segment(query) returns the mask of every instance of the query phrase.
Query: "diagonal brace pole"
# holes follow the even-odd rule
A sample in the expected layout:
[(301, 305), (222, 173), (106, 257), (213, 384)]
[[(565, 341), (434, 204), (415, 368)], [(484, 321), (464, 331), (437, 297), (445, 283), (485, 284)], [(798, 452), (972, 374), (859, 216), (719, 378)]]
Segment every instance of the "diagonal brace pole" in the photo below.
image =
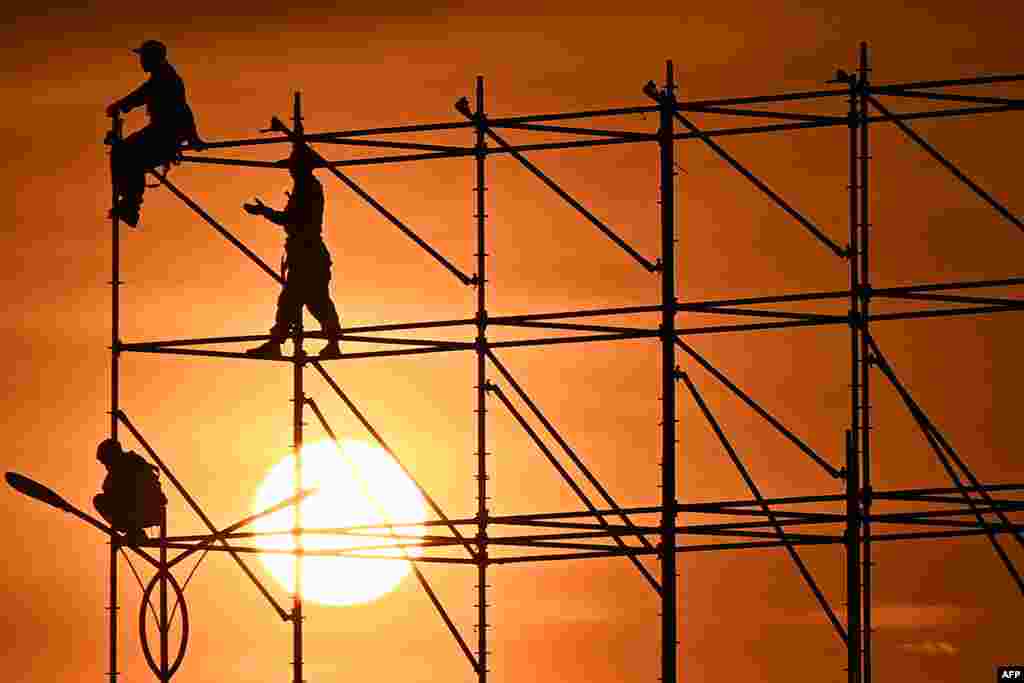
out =
[[(972, 485), (984, 501), (995, 509), (995, 513), (1003, 524), (1010, 525), (1011, 521), (999, 510), (996, 502), (955, 451), (938, 429), (931, 421), (905, 388), (898, 392), (910, 408), (915, 418), (921, 425), (929, 430), (933, 437), (946, 453), (964, 473)], [(887, 377), (895, 384), (902, 386), (888, 362), (881, 353), (879, 348), (873, 338), (869, 335), (867, 339), (880, 364), (888, 368)], [(1024, 538), (1018, 537), (1018, 542), (1024, 549)], [(959, 489), (963, 490), (962, 484)]]
[[(316, 159), (322, 163), (327, 170), (417, 244), (454, 275), (465, 285), (473, 284), (474, 280), (463, 272), (450, 261), (443, 256), (393, 214), (378, 201), (365, 191), (348, 176), (337, 168), (329, 163), (324, 157), (307, 145), (307, 147)], [(271, 130), (277, 130), (287, 135), (295, 143), (302, 143), (302, 137), (288, 129), (277, 117), (272, 117)]]
[(707, 135), (688, 119), (678, 112), (674, 112), (675, 118), (692, 132), (716, 154), (756, 187), (777, 205), (804, 227), (816, 238), (842, 259), (848, 256), (847, 251), (836, 243), (759, 178), (746, 168), (720, 145)]
[(993, 197), (948, 160), (921, 136), (895, 115), (875, 98), (870, 95), (865, 95), (866, 99), (880, 112), (900, 129), (903, 133), (917, 144), (955, 176), (959, 180), (973, 191), (1013, 225), (1024, 231), (1024, 223)]
[(838, 470), (822, 458), (803, 441), (787, 428), (717, 369), (699, 354), (693, 348), (677, 337), (676, 344), (688, 354), (699, 364), (776, 429), (780, 433), (823, 468), (832, 476), (838, 479), (844, 476), (842, 472)]
[[(489, 382), (485, 388), (496, 394), (506, 408), (573, 491), (588, 509), (594, 513), (602, 527), (608, 528), (610, 526), (605, 516), (601, 515), (594, 504), (566, 470), (535, 431), (511, 402), (499, 386)], [(657, 580), (636, 556), (630, 554), (629, 559), (657, 593), (661, 595), (661, 586)], [(616, 544), (624, 550), (627, 546), (619, 534), (615, 534), (613, 538)]]
[[(609, 506), (623, 521), (625, 525), (631, 529), (636, 529), (634, 523), (620, 507), (600, 482), (590, 471), (582, 460), (559, 433), (534, 402), (492, 351), (488, 348), (487, 355), (491, 361), (525, 404), (529, 407), (534, 416), (542, 423), (547, 431), (556, 441), (570, 459)], [(646, 537), (638, 533), (637, 538), (647, 550), (654, 550), (654, 547)]]
[(280, 284), (284, 284), (283, 278), (268, 265), (262, 259), (246, 246), (194, 201), (167, 179), (165, 175), (153, 169), (149, 169), (151, 173), (168, 189), (223, 236), (268, 275)]
[[(478, 661), (421, 570), (416, 560), (410, 557), (405, 547), (400, 547), (400, 551), (408, 561), (418, 581), (459, 646), (463, 653), (469, 661), (475, 672), (480, 673), (480, 666)], [(390, 525), (392, 521), (386, 511), (382, 509), (372, 495), (365, 479), (355, 467), (354, 463), (350, 463), (352, 471), (359, 483), (367, 500), (377, 509), (378, 512)], [(337, 444), (339, 440), (317, 404), (312, 398), (307, 398), (305, 402), (312, 410), (323, 428), (330, 438)], [(388, 526), (389, 534), (392, 538), (397, 539), (393, 526)]]
[(471, 545), (436, 502), (419, 483), (377, 431), (369, 422), (347, 395), (318, 361), (311, 361), (313, 366), (364, 427), (373, 437), (378, 444), (393, 460), (411, 480), (432, 509), (461, 543), (471, 557), (476, 558), (477, 554)]
[[(602, 221), (569, 194), (522, 154), (514, 149), (506, 140), (496, 133), (487, 125), (485, 120), (484, 132), (501, 147), (559, 196), (621, 248), (625, 251), (650, 272), (656, 272), (661, 268), (643, 256), (627, 243)], [(464, 111), (457, 105), (457, 109), (470, 120), (475, 116), (468, 111), (468, 104)]]
[(777, 517), (763, 497), (748, 471), (738, 456), (726, 435), (685, 371), (680, 375), (701, 411), (761, 508), (767, 515), (777, 535), (782, 542), (795, 565), (842, 641), (846, 643), (848, 639), (846, 631), (794, 546), (788, 541), (787, 536)]
[[(873, 360), (895, 389), (910, 411), (952, 482), (971, 509), (998, 556), (1014, 580), (1022, 594), (1024, 594), (1024, 580), (996, 537), (994, 531), (977, 507), (977, 503), (970, 495), (950, 463), (949, 458), (940, 445), (940, 441), (945, 442), (927, 416), (900, 381), (886, 359), (872, 336), (865, 332), (866, 338), (874, 356)], [(970, 472), (965, 469), (972, 483), (991, 503), (991, 499)], [(1000, 510), (994, 510), (1002, 523), (1010, 527), (1011, 523)], [(1019, 535), (1015, 535), (1019, 542), (1024, 543)]]
[(123, 423), (167, 477), (197, 515), (203, 522), (221, 545), (225, 547), (230, 555), (261, 593), (275, 609), (282, 620), (287, 622), (290, 618), (288, 612), (282, 608), (236, 552), (230, 548), (227, 542), (223, 537), (219, 537), (220, 531), (216, 528), (197, 503), (159, 457), (123, 411), (118, 410), (116, 414), (119, 421)]

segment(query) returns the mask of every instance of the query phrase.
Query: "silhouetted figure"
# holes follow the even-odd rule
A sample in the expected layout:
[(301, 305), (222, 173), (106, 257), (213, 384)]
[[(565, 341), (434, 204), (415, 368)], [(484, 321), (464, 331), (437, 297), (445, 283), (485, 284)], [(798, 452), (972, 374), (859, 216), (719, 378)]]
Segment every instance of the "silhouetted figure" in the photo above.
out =
[(129, 542), (136, 543), (147, 538), (144, 528), (160, 525), (167, 500), (161, 489), (156, 467), (134, 451), (124, 451), (115, 439), (106, 439), (97, 446), (97, 458), (108, 470), (102, 486), (102, 492), (93, 498), (94, 507), (115, 530), (124, 533)]
[(322, 185), (313, 174), (316, 161), (309, 150), (301, 145), (295, 145), (289, 158), (285, 160), (293, 180), (293, 190), (283, 211), (278, 211), (265, 206), (259, 199), (243, 205), (245, 212), (263, 217), (284, 228), (286, 234), (284, 267), (286, 280), (278, 299), (275, 323), (270, 331), (271, 339), (264, 344), (246, 351), (248, 355), (268, 357), (279, 356), (281, 344), (300, 320), (304, 304), (320, 323), (329, 341), (320, 352), (321, 357), (337, 357), (340, 353), (338, 342), (341, 332), (338, 315), (329, 293), (331, 274), (331, 258), (322, 238), (324, 197)]
[(110, 213), (134, 227), (138, 224), (140, 206), (145, 187), (145, 171), (150, 168), (168, 164), (178, 157), (180, 145), (184, 142), (201, 149), (205, 144), (199, 136), (193, 114), (187, 102), (184, 83), (167, 59), (167, 48), (161, 41), (148, 40), (133, 51), (139, 55), (141, 68), (150, 75), (147, 81), (128, 95), (110, 104), (105, 111), (111, 118), (118, 112), (127, 112), (145, 103), (150, 122), (112, 147), (112, 165), (114, 180), (119, 196)]

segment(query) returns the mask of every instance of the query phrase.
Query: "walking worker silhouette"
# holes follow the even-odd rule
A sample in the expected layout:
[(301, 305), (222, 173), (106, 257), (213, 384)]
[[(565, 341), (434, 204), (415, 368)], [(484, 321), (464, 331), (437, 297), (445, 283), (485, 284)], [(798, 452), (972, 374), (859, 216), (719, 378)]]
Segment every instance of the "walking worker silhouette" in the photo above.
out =
[(278, 299), (275, 323), (270, 331), (271, 338), (264, 344), (246, 351), (250, 356), (275, 357), (280, 356), (280, 347), (293, 327), (301, 320), (303, 306), (307, 307), (321, 325), (329, 341), (320, 352), (320, 357), (338, 357), (340, 353), (338, 342), (342, 332), (336, 308), (330, 298), (331, 260), (330, 255), (322, 239), (324, 197), (322, 185), (313, 173), (317, 160), (305, 145), (295, 144), (290, 156), (279, 163), (286, 164), (293, 180), (293, 189), (283, 210), (278, 211), (268, 207), (258, 198), (252, 203), (243, 204), (243, 209), (250, 214), (260, 216), (284, 228), (286, 235), (284, 268), (285, 282)]
[(144, 83), (126, 96), (110, 104), (106, 109), (107, 116), (113, 117), (119, 112), (127, 112), (145, 103), (150, 121), (148, 125), (134, 132), (122, 141), (114, 143), (111, 154), (114, 183), (118, 190), (118, 198), (110, 212), (110, 217), (116, 216), (133, 227), (138, 226), (139, 212), (145, 187), (145, 173), (147, 169), (168, 164), (178, 157), (180, 146), (183, 142), (201, 150), (205, 145), (198, 133), (193, 113), (187, 102), (184, 83), (174, 68), (167, 60), (167, 48), (161, 41), (147, 40), (139, 47), (132, 50), (139, 55), (141, 68), (151, 75)]
[(114, 439), (106, 439), (97, 446), (96, 458), (108, 469), (102, 487), (102, 492), (94, 497), (93, 504), (102, 517), (118, 531), (124, 533), (129, 543), (137, 543), (147, 538), (144, 528), (161, 524), (167, 500), (161, 489), (156, 467), (148, 462), (134, 451), (123, 451), (118, 441)]

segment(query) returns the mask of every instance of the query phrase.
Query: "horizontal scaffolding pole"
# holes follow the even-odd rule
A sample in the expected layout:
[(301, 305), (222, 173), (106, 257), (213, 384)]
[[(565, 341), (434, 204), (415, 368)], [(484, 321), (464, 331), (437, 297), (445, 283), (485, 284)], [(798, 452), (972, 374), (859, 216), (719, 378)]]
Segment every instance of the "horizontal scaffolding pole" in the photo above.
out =
[(938, 101), (967, 102), (982, 104), (988, 104), (1020, 106), (1024, 105), (1024, 100), (1005, 98), (976, 96), (948, 93), (936, 93), (910, 89), (904, 90), (888, 90), (883, 93), (886, 97), (900, 97)]
[(953, 282), (933, 283), (906, 285), (892, 287), (876, 288), (869, 290), (870, 295), (895, 294), (933, 291), (983, 288), (1024, 285), (1024, 276), (999, 279)]
[[(732, 136), (743, 136), (768, 133), (826, 128), (848, 127), (846, 119), (821, 116), (811, 120), (755, 126), (718, 128), (704, 130), (699, 134), (691, 132), (682, 132), (673, 135), (673, 139), (681, 141)], [(525, 152), (560, 150), (648, 142), (648, 138), (630, 137), (602, 137), (593, 139), (513, 145), (506, 148), (489, 149), (487, 155), (518, 154)], [(337, 161), (325, 160), (322, 167), (332, 170), (348, 167), (472, 157), (475, 151), (436, 151), (428, 152), (349, 159)], [(904, 113), (895, 116), (877, 115), (866, 117), (868, 123), (908, 121), (1023, 110), (1024, 105), (1006, 104)], [(279, 168), (278, 162), (250, 161), (238, 159), (183, 155), (182, 161), (203, 164), (245, 166), (260, 168)], [(226, 143), (211, 143), (211, 147), (227, 147), (287, 141), (278, 139), (243, 140), (237, 145)], [(325, 142), (307, 134), (303, 139), (309, 142)], [(502, 127), (500, 120), (489, 120), (489, 126)]]
[(797, 121), (825, 122), (837, 124), (848, 124), (848, 119), (844, 116), (817, 114), (807, 114), (799, 113), (730, 107), (705, 106), (697, 108), (690, 108), (689, 111), (706, 114), (732, 115), (741, 117), (770, 118)]
[(884, 294), (873, 294), (877, 296), (909, 300), (930, 301), (944, 303), (953, 303), (1017, 307), (1024, 304), (1024, 300), (1000, 298), (941, 294), (911, 293)]
[(542, 132), (550, 132), (577, 135), (603, 136), (640, 141), (657, 141), (657, 134), (629, 131), (618, 131), (599, 129), (558, 126), (524, 123), (508, 123), (500, 124), (488, 120), (489, 126), (497, 128), (506, 128)]

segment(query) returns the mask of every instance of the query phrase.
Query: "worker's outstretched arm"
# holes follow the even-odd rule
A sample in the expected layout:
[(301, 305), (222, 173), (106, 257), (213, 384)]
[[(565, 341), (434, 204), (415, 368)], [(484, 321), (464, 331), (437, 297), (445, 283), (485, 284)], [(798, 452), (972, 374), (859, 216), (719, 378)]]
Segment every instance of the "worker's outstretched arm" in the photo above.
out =
[(286, 217), (286, 213), (282, 211), (278, 211), (266, 206), (258, 197), (251, 203), (247, 203), (243, 204), (243, 208), (248, 214), (261, 216), (278, 225), (285, 225)]
[(124, 97), (110, 104), (107, 108), (107, 115), (112, 117), (119, 112), (127, 112), (145, 103), (148, 91), (152, 88), (152, 79), (149, 79), (133, 91)]

